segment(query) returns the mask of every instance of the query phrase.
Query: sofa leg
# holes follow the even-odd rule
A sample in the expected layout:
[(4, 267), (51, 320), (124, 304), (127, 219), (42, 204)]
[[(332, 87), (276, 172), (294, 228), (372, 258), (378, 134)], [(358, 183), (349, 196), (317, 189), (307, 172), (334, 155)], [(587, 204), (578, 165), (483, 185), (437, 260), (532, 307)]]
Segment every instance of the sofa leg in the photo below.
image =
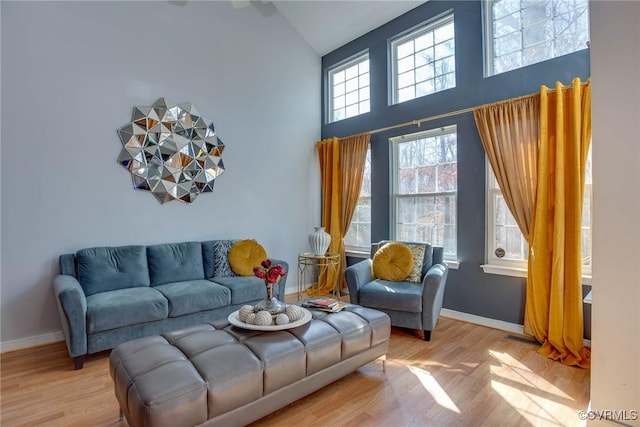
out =
[(78, 370), (83, 368), (84, 360), (85, 359), (85, 355), (80, 355), (82, 356), (73, 357), (74, 367), (75, 370)]
[(426, 341), (430, 341), (431, 335), (431, 331), (424, 330), (423, 333), (424, 331), (424, 340)]
[(120, 407), (119, 412), (119, 421), (122, 422), (124, 418), (124, 415), (122, 410)]

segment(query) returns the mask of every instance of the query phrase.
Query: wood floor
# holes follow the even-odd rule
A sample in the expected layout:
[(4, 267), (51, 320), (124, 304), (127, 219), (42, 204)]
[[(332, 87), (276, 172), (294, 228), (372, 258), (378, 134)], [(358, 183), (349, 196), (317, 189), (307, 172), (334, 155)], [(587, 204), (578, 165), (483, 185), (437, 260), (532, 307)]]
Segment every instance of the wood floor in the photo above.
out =
[[(393, 328), (386, 370), (383, 374), (381, 361), (376, 361), (308, 396), (256, 422), (251, 426), (502, 426), (584, 426), (577, 413), (588, 406), (590, 371), (565, 366), (536, 354), (537, 346), (506, 338), (506, 332), (441, 317), (429, 343), (421, 340), (416, 332)], [(83, 370), (75, 371), (62, 342), (35, 348), (7, 353), (1, 355), (1, 400), (0, 423), (3, 427), (16, 426), (126, 426), (125, 422), (118, 422), (118, 408), (108, 370), (108, 351), (88, 357)]]

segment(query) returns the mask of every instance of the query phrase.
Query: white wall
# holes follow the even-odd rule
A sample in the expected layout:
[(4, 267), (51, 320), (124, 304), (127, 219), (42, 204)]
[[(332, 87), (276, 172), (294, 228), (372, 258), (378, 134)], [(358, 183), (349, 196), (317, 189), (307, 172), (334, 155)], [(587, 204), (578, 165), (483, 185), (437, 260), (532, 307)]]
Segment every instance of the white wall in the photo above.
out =
[[(640, 3), (632, 1), (592, 1), (590, 5), (591, 21), (591, 63), (593, 90), (593, 188), (594, 200), (592, 341), (591, 404), (594, 411), (619, 410), (628, 412), (618, 414), (618, 420), (627, 425), (640, 425), (640, 421), (629, 412), (635, 410), (640, 416), (640, 276), (640, 85), (637, 80), (640, 74)], [(604, 422), (594, 422), (593, 425), (612, 425)]]
[[(108, 245), (147, 244), (223, 238), (256, 238), (272, 257), (283, 258), (292, 265), (287, 291), (295, 290), (297, 253), (308, 250), (307, 236), (319, 219), (319, 175), (314, 143), (320, 137), (320, 59), (274, 8), (232, 7), (231, 2), (189, 2), (181, 6), (164, 1), (144, 2), (1, 2), (2, 45), (2, 184), (1, 339), (4, 350), (58, 338), (60, 326), (52, 291), (52, 280), (58, 269), (58, 256), (86, 247)], [(133, 190), (129, 173), (116, 162), (121, 146), (115, 130), (130, 121), (133, 106), (149, 105), (161, 97), (193, 104), (203, 116), (214, 119), (217, 133), (226, 144), (223, 158), (227, 171), (216, 180), (214, 192), (200, 195), (191, 206), (175, 201), (161, 206), (150, 193)]]

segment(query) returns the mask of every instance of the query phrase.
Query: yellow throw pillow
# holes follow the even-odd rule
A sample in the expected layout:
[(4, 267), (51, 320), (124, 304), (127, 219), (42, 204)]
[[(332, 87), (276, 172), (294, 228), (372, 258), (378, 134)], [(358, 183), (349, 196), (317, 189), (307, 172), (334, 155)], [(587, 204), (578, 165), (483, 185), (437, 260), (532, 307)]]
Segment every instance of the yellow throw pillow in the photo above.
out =
[(422, 269), (425, 252), (426, 247), (424, 245), (412, 244), (408, 244), (409, 249), (411, 250), (413, 262), (413, 267), (411, 272), (406, 280), (410, 282), (418, 283), (422, 283), (421, 277), (422, 273)]
[(268, 258), (265, 250), (257, 241), (250, 239), (245, 239), (237, 242), (230, 248), (228, 257), (231, 268), (238, 276), (250, 276), (254, 275), (253, 268), (261, 265), (261, 262)]
[(381, 247), (374, 255), (372, 263), (375, 277), (380, 279), (392, 281), (401, 281), (406, 279), (412, 271), (414, 262), (411, 250), (407, 245), (399, 242), (389, 242)]

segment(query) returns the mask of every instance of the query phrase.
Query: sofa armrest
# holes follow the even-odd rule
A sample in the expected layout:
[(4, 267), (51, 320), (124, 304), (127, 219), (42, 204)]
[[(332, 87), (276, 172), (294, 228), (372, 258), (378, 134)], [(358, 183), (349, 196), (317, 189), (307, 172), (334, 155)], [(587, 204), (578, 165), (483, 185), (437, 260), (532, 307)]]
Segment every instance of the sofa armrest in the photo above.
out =
[(423, 329), (426, 331), (432, 331), (435, 326), (441, 309), (448, 271), (448, 266), (445, 264), (433, 264), (423, 279), (423, 309), (422, 313), (423, 319)]
[(345, 269), (345, 277), (349, 291), (350, 297), (350, 302), (353, 304), (358, 304), (358, 296), (360, 287), (365, 284), (373, 280), (372, 265), (372, 259), (365, 259), (350, 266)]
[(291, 273), (289, 269), (289, 265), (286, 261), (277, 259), (271, 258), (272, 264), (281, 264), (284, 268), (287, 273), (285, 276), (281, 277), (280, 281), (278, 284), (278, 293), (276, 296), (277, 300), (284, 302), (285, 300), (285, 291), (287, 278)]
[(76, 278), (66, 275), (59, 275), (54, 278), (53, 286), (63, 331), (70, 356), (74, 358), (80, 356), (87, 354), (86, 318), (87, 306), (85, 294), (80, 284)]

